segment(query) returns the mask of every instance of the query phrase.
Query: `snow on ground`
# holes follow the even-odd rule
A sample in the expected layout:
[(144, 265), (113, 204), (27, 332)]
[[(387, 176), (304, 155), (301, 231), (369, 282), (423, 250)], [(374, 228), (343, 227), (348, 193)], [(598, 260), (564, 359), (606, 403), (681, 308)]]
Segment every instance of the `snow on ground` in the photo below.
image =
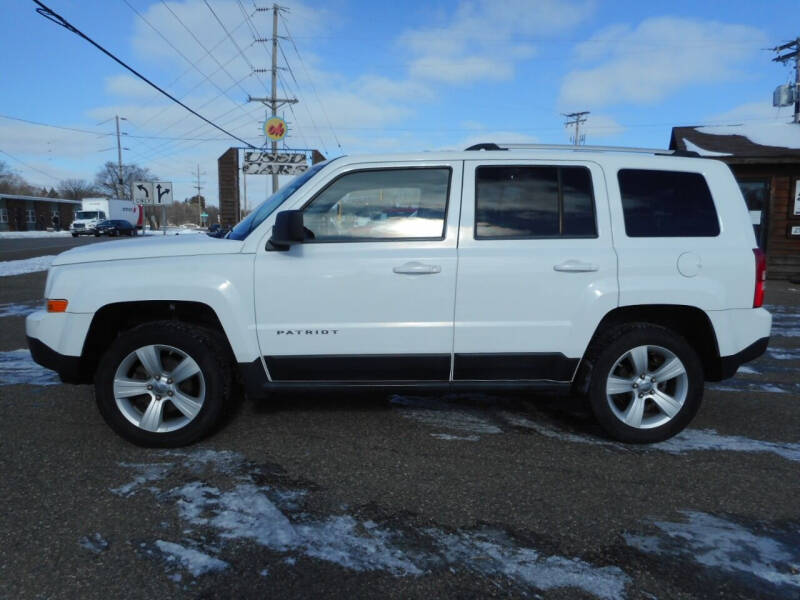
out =
[(800, 149), (800, 124), (778, 122), (772, 123), (765, 123), (761, 122), (736, 125), (698, 127), (697, 132), (714, 135), (738, 135), (746, 137), (753, 143), (766, 146)]
[(41, 366), (34, 362), (28, 349), (19, 349), (10, 351), (0, 352), (0, 386), (22, 384), (47, 386), (60, 384), (60, 380), (57, 373)]
[(660, 530), (660, 534), (648, 535), (625, 534), (627, 544), (647, 554), (675, 556), (740, 577), (757, 579), (784, 589), (799, 590), (800, 584), (800, 532), (795, 532), (786, 543), (775, 538), (772, 531), (769, 536), (755, 532), (733, 521), (699, 512), (683, 511), (687, 522), (671, 522), (657, 521), (653, 524)]
[(771, 453), (788, 460), (800, 462), (800, 443), (763, 441), (741, 436), (728, 436), (719, 434), (714, 430), (685, 429), (674, 437), (659, 443), (633, 447), (612, 441), (581, 434), (561, 431), (516, 415), (501, 413), (512, 425), (532, 430), (544, 436), (568, 442), (599, 445), (620, 450), (638, 451), (643, 453), (658, 452), (666, 452), (672, 454), (681, 454), (698, 451), (719, 451), (757, 453)]
[(768, 348), (767, 352), (771, 358), (778, 360), (800, 360), (800, 349), (794, 348), (778, 348), (774, 349)]
[(81, 547), (94, 553), (99, 554), (108, 549), (109, 545), (108, 541), (99, 533), (94, 533), (93, 535), (81, 537), (78, 542)]
[(5, 276), (11, 276), (35, 272), (48, 270), (52, 261), (56, 255), (47, 255), (26, 259), (6, 261), (0, 261), (0, 277)]
[(155, 545), (166, 557), (167, 562), (175, 561), (196, 577), (209, 572), (223, 570), (230, 566), (229, 563), (211, 556), (200, 551), (174, 543), (161, 540), (156, 540)]
[(724, 392), (754, 392), (784, 394), (795, 394), (800, 393), (800, 384), (775, 384), (743, 379), (732, 378), (721, 383), (708, 383), (705, 385), (706, 389)]
[(19, 316), (26, 316), (43, 307), (43, 301), (35, 301), (30, 302), (17, 304), (18, 303), (4, 303), (0, 304), (0, 318), (4, 317)]
[(800, 337), (800, 310), (792, 306), (784, 306), (768, 305), (764, 307), (773, 315), (771, 335), (775, 337)]
[[(254, 483), (264, 478), (259, 466), (246, 461), (239, 454), (202, 449), (159, 453), (170, 462), (119, 465), (135, 471), (134, 481), (114, 489), (134, 492), (147, 483), (161, 510), (169, 510), (171, 503), (186, 532), (203, 540), (183, 539), (181, 543), (157, 540), (153, 543), (169, 572), (178, 565), (195, 577), (229, 565), (215, 555), (224, 554), (227, 541), (248, 541), (284, 554), (284, 563), (294, 565), (298, 554), (338, 565), (354, 571), (384, 571), (399, 577), (419, 576), (435, 569), (446, 569), (490, 577), (505, 577), (509, 583), (526, 588), (548, 589), (576, 587), (590, 595), (604, 599), (621, 598), (630, 579), (620, 568), (612, 566), (596, 566), (579, 558), (543, 554), (534, 548), (519, 545), (503, 531), (486, 529), (447, 531), (437, 528), (421, 530), (392, 523), (383, 524), (349, 514), (312, 515), (305, 511), (300, 501), (308, 492), (304, 490), (282, 489)], [(182, 485), (165, 490), (157, 487), (158, 481), (168, 477), (182, 481)], [(268, 565), (255, 565), (260, 576), (269, 576)], [(213, 478), (214, 485), (207, 483), (202, 476)], [(194, 480), (186, 476), (186, 472), (195, 474)]]
[(683, 137), (683, 142), (687, 150), (696, 152), (702, 156), (708, 157), (723, 156), (730, 156), (730, 153), (718, 152), (707, 150), (698, 146), (687, 139)]
[[(199, 229), (175, 227), (168, 227), (166, 230), (166, 235), (178, 235), (201, 234), (207, 233), (207, 229)], [(140, 233), (140, 235), (149, 236), (164, 236), (165, 234), (164, 230), (152, 230), (148, 229)]]
[(400, 414), (405, 418), (415, 420), (429, 426), (476, 434), (497, 434), (502, 433), (502, 429), (482, 416), (477, 412), (471, 412), (465, 409), (457, 408), (449, 403), (429, 398), (395, 395), (390, 400), (391, 404), (400, 410)]
[(0, 231), (0, 239), (30, 239), (47, 238), (70, 237), (71, 232), (64, 230), (58, 232), (54, 231)]
[(740, 436), (729, 436), (721, 435), (713, 430), (703, 430), (687, 429), (674, 437), (648, 447), (648, 449), (660, 450), (675, 454), (680, 454), (693, 451), (723, 451), (765, 453), (771, 453), (788, 460), (800, 462), (800, 443), (780, 442), (773, 442), (753, 439)]

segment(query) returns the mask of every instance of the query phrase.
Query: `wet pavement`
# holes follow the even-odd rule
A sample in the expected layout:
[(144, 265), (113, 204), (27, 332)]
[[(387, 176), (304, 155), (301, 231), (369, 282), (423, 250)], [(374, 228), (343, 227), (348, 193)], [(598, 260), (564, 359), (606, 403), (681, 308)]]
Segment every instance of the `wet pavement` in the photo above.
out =
[(306, 597), (743, 598), (799, 598), (800, 587), (800, 286), (770, 281), (767, 298), (777, 322), (769, 351), (730, 380), (707, 385), (704, 403), (690, 428), (672, 440), (653, 446), (628, 446), (605, 439), (579, 399), (551, 396), (499, 395), (292, 394), (261, 402), (244, 402), (222, 431), (192, 448), (175, 451), (142, 450), (113, 435), (96, 411), (91, 386), (65, 386), (31, 362), (25, 350), (24, 314), (38, 305), (46, 276), (41, 272), (0, 279), (0, 598), (153, 598)]

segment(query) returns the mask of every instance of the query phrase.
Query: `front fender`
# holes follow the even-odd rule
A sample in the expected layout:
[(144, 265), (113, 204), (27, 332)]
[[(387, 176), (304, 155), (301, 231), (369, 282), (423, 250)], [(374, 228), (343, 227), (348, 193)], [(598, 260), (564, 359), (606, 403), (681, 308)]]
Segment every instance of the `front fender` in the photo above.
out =
[(253, 263), (255, 255), (249, 254), (212, 255), (171, 257), (168, 261), (162, 258), (105, 261), (56, 266), (49, 273), (46, 290), (46, 297), (68, 299), (67, 313), (92, 315), (108, 304), (142, 301), (185, 301), (203, 303), (210, 307), (218, 317), (238, 362), (250, 362), (260, 356), (254, 327)]

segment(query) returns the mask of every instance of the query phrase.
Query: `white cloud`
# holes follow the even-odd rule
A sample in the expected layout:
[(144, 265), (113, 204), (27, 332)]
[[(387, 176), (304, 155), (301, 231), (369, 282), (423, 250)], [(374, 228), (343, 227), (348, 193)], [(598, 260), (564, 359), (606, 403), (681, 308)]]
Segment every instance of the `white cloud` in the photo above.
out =
[(785, 120), (791, 118), (793, 107), (776, 108), (772, 106), (771, 102), (764, 101), (744, 103), (726, 111), (712, 115), (703, 121), (703, 123), (716, 124), (733, 124), (751, 121)]
[(590, 1), (576, 2), (541, 0), (534, 3), (524, 0), (479, 0), (474, 2), (462, 1), (447, 24), (408, 31), (400, 37), (400, 43), (413, 57), (408, 71), (414, 77), (451, 85), (487, 81), (507, 80), (513, 78), (515, 62), (531, 58), (536, 52), (535, 47), (523, 40), (528, 37), (551, 35), (575, 26), (591, 13), (594, 3)]
[(619, 135), (625, 132), (626, 128), (613, 118), (607, 115), (599, 114), (590, 114), (582, 128), (581, 131), (585, 133), (587, 138), (587, 143), (592, 144), (598, 139), (611, 138)]
[(622, 103), (646, 104), (658, 101), (688, 85), (714, 83), (733, 80), (743, 76), (737, 67), (743, 61), (753, 57), (768, 42), (763, 32), (750, 26), (672, 17), (657, 17), (644, 20), (637, 26), (615, 25), (602, 30), (576, 48), (577, 60), (594, 65), (572, 71), (565, 76), (560, 95), (560, 104), (565, 107), (591, 107)]
[(107, 92), (119, 96), (137, 98), (154, 98), (159, 97), (159, 92), (143, 81), (130, 75), (125, 74), (121, 74), (106, 78), (105, 83), (105, 88)]

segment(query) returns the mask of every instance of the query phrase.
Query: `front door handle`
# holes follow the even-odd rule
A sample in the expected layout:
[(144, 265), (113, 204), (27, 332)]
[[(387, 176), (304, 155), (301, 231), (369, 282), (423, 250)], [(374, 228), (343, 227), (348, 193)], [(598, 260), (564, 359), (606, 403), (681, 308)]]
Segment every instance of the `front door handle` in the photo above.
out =
[(414, 261), (415, 262), (409, 262), (393, 268), (393, 272), (399, 274), (411, 274), (415, 275), (430, 274), (436, 274), (441, 272), (441, 266), (437, 265), (429, 265)]
[(576, 260), (569, 260), (554, 266), (553, 269), (560, 272), (593, 272), (599, 270), (599, 266), (591, 263), (586, 263)]

